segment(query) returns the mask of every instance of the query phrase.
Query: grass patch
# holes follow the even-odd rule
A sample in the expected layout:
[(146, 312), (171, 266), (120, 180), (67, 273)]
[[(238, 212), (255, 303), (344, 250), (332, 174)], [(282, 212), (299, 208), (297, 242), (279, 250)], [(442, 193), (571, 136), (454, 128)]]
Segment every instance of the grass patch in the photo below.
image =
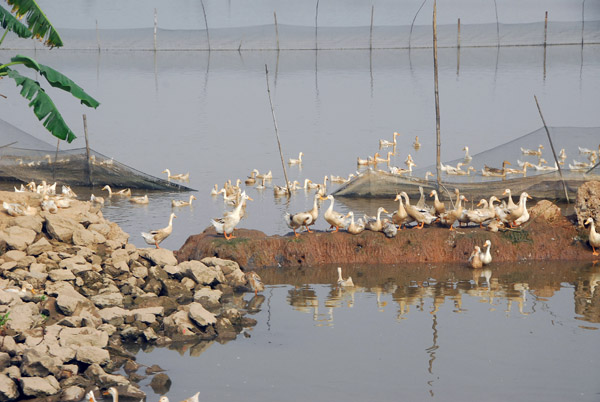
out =
[(528, 231), (524, 230), (509, 230), (502, 232), (502, 236), (508, 240), (513, 244), (524, 243), (528, 243), (533, 244), (533, 241), (530, 236)]

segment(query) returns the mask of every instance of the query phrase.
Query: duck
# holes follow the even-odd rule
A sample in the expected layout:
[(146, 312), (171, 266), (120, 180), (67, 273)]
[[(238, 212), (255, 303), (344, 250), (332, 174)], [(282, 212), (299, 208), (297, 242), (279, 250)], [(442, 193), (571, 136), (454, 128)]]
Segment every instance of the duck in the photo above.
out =
[(224, 214), (222, 218), (211, 219), (211, 223), (219, 234), (223, 234), (226, 240), (229, 240), (235, 237), (233, 234), (234, 229), (240, 221), (242, 216), (242, 208), (245, 200), (253, 200), (244, 191), (241, 196), (241, 200), (232, 212)]
[(97, 402), (97, 401), (94, 395), (93, 391), (90, 390), (85, 396), (85, 401), (90, 402)]
[(432, 190), (429, 195), (430, 197), (434, 197), (434, 202), (433, 207), (434, 205), (435, 214), (439, 216), (444, 213), (446, 212), (445, 204), (439, 200), (438, 194), (436, 190)]
[(350, 219), (350, 221), (347, 227), (347, 231), (352, 234), (356, 235), (359, 234), (365, 230), (365, 224), (364, 222), (360, 217), (355, 223), (354, 218), (354, 214), (351, 210), (346, 216)]
[(504, 211), (504, 217), (503, 221), (509, 224), (511, 228), (519, 225), (515, 222), (525, 214), (527, 214), (527, 220), (529, 216), (527, 212), (526, 205), (526, 199), (529, 198), (531, 199), (527, 192), (521, 193), (519, 203), (516, 208), (506, 208)]
[(407, 169), (401, 168), (394, 166), (390, 166), (389, 169), (390, 173), (400, 175), (408, 173), (412, 173), (412, 168), (417, 165), (412, 161), (408, 161), (407, 165), (408, 167)]
[(141, 232), (141, 235), (144, 239), (146, 243), (150, 245), (154, 244), (158, 250), (159, 244), (171, 234), (173, 228), (172, 224), (174, 218), (177, 218), (175, 214), (171, 212), (170, 216), (168, 226), (164, 228), (156, 230), (153, 230), (149, 232)]
[(379, 140), (379, 148), (381, 149), (383, 148), (392, 146), (395, 147), (397, 143), (396, 141), (396, 137), (401, 134), (397, 133), (399, 132), (394, 132), (393, 135), (393, 141), (389, 141), (382, 139)]
[(40, 206), (42, 210), (50, 213), (55, 214), (58, 212), (58, 207), (53, 199), (50, 199), (48, 195), (45, 195), (40, 205)]
[(362, 166), (364, 166), (369, 165), (370, 161), (367, 159), (363, 159), (359, 157), (357, 157), (357, 165)]
[(433, 177), (431, 178), (435, 177), (433, 173), (429, 171), (428, 170), (425, 174), (425, 177), (424, 177), (427, 182), (429, 180), (428, 177)]
[(188, 181), (190, 176), (189, 172), (184, 174), (171, 174), (170, 170), (168, 169), (166, 169), (161, 172), (163, 173), (167, 173), (167, 176), (168, 180), (172, 180), (171, 179), (175, 180), (184, 181)]
[(103, 392), (103, 395), (111, 395), (112, 397), (112, 402), (118, 402), (119, 398), (118, 392), (116, 388), (114, 387), (110, 387), (108, 390)]
[(77, 194), (71, 189), (71, 187), (66, 185), (62, 185), (62, 187), (61, 191), (63, 196), (71, 198), (77, 198)]
[(385, 208), (381, 207), (379, 207), (377, 211), (376, 217), (377, 218), (373, 219), (366, 220), (365, 227), (365, 229), (370, 230), (376, 232), (382, 231), (383, 229), (384, 223), (381, 219), (381, 213), (388, 213), (388, 212)]
[(506, 203), (507, 208), (512, 209), (517, 207), (517, 205), (513, 202), (511, 194), (511, 190), (507, 188), (508, 189), (505, 189), (502, 195), (507, 195), (507, 205)]
[(254, 291), (254, 292), (256, 296), (258, 292), (260, 292), (264, 291), (264, 285), (260, 276), (254, 271), (251, 271), (244, 274), (246, 280), (251, 290)]
[(190, 206), (192, 205), (192, 201), (197, 199), (194, 195), (190, 195), (189, 199), (188, 201), (182, 200), (172, 200), (171, 205), (173, 207), (177, 207)]
[(456, 207), (452, 210), (446, 212), (440, 215), (440, 219), (444, 224), (449, 225), (450, 229), (448, 230), (454, 231), (453, 225), (458, 219), (461, 215), (463, 211), (463, 207), (462, 202), (464, 201), (468, 201), (464, 195), (458, 195), (458, 199)]
[(498, 232), (499, 228), (503, 226), (503, 224), (499, 218), (495, 218), (487, 225), (486, 230), (493, 232)]
[(595, 151), (592, 150), (588, 148), (578, 146), (579, 153), (582, 154), (590, 154)]
[(341, 267), (337, 267), (338, 277), (337, 281), (337, 285), (343, 287), (354, 287), (354, 284), (352, 279), (350, 275), (347, 279), (343, 279), (342, 274), (342, 269)]
[(131, 195), (131, 191), (129, 188), (116, 191), (113, 192), (113, 191), (109, 185), (105, 185), (102, 189), (103, 190), (107, 190), (109, 194), (109, 198), (113, 196), (114, 195), (119, 196), (123, 196), (130, 197)]
[(330, 200), (331, 202), (329, 206), (325, 212), (324, 212), (323, 216), (326, 222), (330, 224), (330, 229), (335, 228), (333, 232), (337, 232), (340, 227), (345, 228), (348, 224), (347, 216), (338, 212), (333, 210), (335, 200), (331, 194), (326, 197), (320, 197), (321, 200)]
[(299, 152), (299, 155), (297, 159), (291, 158), (288, 160), (288, 164), (291, 165), (297, 165), (302, 164), (302, 160), (303, 152)]
[(261, 179), (264, 178), (266, 180), (271, 180), (272, 178), (272, 172), (273, 171), (269, 170), (268, 173), (264, 174), (257, 173), (256, 176), (257, 179)]
[(390, 220), (386, 220), (384, 223), (383, 230), (382, 230), (386, 237), (391, 238), (395, 237), (397, 235), (398, 229), (394, 223), (389, 221)]
[(568, 159), (564, 148), (562, 148), (559, 153), (559, 158), (562, 162), (561, 163), (562, 166), (564, 164), (564, 160)]
[(300, 234), (295, 231), (303, 226), (307, 232), (312, 233), (308, 226), (314, 225), (316, 220), (318, 216), (318, 204), (317, 200), (321, 197), (317, 194), (315, 194), (313, 208), (309, 211), (292, 214), (286, 212), (284, 216), (284, 220), (287, 226), (294, 231), (294, 234), (297, 238)]
[(480, 255), (481, 251), (479, 246), (475, 246), (468, 260), (470, 267), (474, 269), (479, 269), (483, 267), (483, 263), (480, 257)]
[(467, 146), (466, 145), (463, 149), (463, 151), (465, 151), (464, 161), (468, 164), (469, 163), (472, 161), (472, 156), (469, 155), (469, 147)]
[(14, 192), (22, 192), (20, 193), (26, 192), (28, 191), (26, 187), (25, 188), (24, 184), (21, 184), (20, 188), (19, 189), (15, 186), (13, 186), (14, 188)]
[(419, 141), (419, 137), (417, 136), (416, 135), (415, 140), (413, 143), (413, 147), (415, 150), (419, 150), (421, 146), (421, 143)]
[(471, 172), (475, 172), (476, 171), (474, 167), (472, 166), (468, 166), (467, 170), (465, 171), (459, 168), (455, 170), (454, 169), (450, 170), (449, 169), (446, 173), (450, 175), (470, 175)]
[(12, 287), (4, 288), (3, 290), (10, 293), (15, 294), (22, 298), (23, 297), (27, 295), (28, 293), (35, 294), (36, 292), (32, 284), (24, 282), (20, 288), (16, 287)]
[(486, 240), (484, 244), (485, 250), (480, 252), (479, 257), (483, 265), (488, 265), (490, 264), (492, 260), (492, 256), (490, 252), (491, 245), (491, 241), (489, 240), (490, 239)]
[(102, 206), (104, 205), (105, 201), (103, 197), (96, 196), (92, 193), (90, 197), (90, 201), (93, 205), (94, 204)]
[(263, 177), (261, 179), (261, 184), (256, 185), (255, 188), (257, 190), (264, 190), (266, 188), (265, 183), (266, 179), (267, 178)]
[(29, 206), (25, 206), (18, 203), (8, 203), (4, 201), (3, 203), (3, 207), (8, 215), (13, 216), (32, 216), (37, 214), (37, 209), (33, 207)]
[(399, 226), (400, 230), (409, 220), (409, 216), (403, 204), (403, 199), (401, 194), (397, 194), (394, 200), (399, 202), (398, 210), (393, 212), (391, 218), (393, 223)]
[(143, 196), (133, 197), (132, 197), (128, 200), (132, 203), (143, 205), (143, 204), (147, 204), (149, 203), (149, 199), (147, 194)]
[(537, 150), (525, 149), (521, 147), (521, 150), (522, 154), (527, 155), (541, 156), (542, 152), (542, 149), (544, 149), (543, 145), (540, 144)]
[(244, 184), (250, 186), (255, 184), (257, 179), (256, 176), (259, 172), (257, 169), (253, 169), (250, 175), (245, 181)]
[(368, 163), (370, 165), (375, 165), (377, 164), (377, 160), (380, 156), (380, 154), (376, 152), (372, 157), (370, 156), (367, 157)]
[(54, 200), (55, 203), (58, 208), (70, 208), (72, 200), (72, 198), (68, 197), (61, 197), (61, 196), (54, 198)]
[(444, 165), (444, 164), (440, 162), (440, 169), (448, 174), (461, 174), (456, 172), (462, 171), (461, 167), (467, 165), (463, 162), (459, 162), (456, 166), (456, 167), (449, 165)]
[(493, 201), (497, 199), (494, 195), (490, 199), (490, 204), (486, 199), (481, 199), (477, 206), (483, 205), (483, 207), (476, 209), (467, 211), (467, 217), (470, 222), (478, 223), (480, 226), (480, 228), (483, 228), (483, 222), (490, 220), (495, 218), (496, 214), (493, 205)]
[(392, 151), (388, 151), (387, 156), (387, 158), (383, 158), (379, 157), (379, 154), (376, 154), (375, 158), (375, 162), (378, 163), (390, 163), (391, 157), (394, 153)]
[(508, 161), (504, 160), (502, 164), (502, 168), (498, 168), (490, 167), (486, 165), (482, 169), (482, 175), (484, 176), (488, 176), (505, 177), (506, 175), (506, 165), (510, 165), (512, 164)]
[(404, 206), (409, 216), (418, 223), (417, 229), (422, 229), (425, 224), (429, 225), (434, 222), (437, 218), (435, 215), (433, 215), (427, 211), (418, 209), (410, 204), (409, 198), (406, 192), (401, 192), (402, 197), (404, 197)]
[(588, 241), (593, 250), (593, 255), (598, 257), (599, 253), (596, 249), (596, 248), (600, 248), (600, 234), (596, 232), (594, 219), (592, 217), (588, 217), (584, 223), (584, 227), (586, 225), (590, 225), (589, 236)]
[(220, 194), (218, 187), (218, 184), (214, 184), (214, 187), (211, 189), (210, 194), (212, 196), (218, 196), (216, 195)]
[[(190, 397), (180, 402), (199, 402), (199, 396), (200, 392), (197, 392), (197, 393)], [(170, 402), (167, 396), (161, 396), (161, 399), (160, 397), (159, 402)]]

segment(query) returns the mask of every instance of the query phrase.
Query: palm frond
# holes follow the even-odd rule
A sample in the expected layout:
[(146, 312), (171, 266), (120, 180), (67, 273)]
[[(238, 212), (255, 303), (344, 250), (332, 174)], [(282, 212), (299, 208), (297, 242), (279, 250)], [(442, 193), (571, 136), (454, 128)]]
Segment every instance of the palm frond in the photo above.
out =
[(17, 86), (22, 86), (20, 94), (30, 101), (29, 106), (33, 108), (34, 113), (40, 121), (42, 121), (45, 128), (56, 137), (70, 143), (77, 137), (67, 125), (52, 100), (41, 87), (38, 82), (27, 77), (20, 75), (17, 71), (6, 68), (8, 72), (7, 76), (15, 80)]
[(89, 107), (96, 108), (99, 106), (99, 102), (86, 93), (85, 91), (74, 82), (61, 73), (48, 66), (38, 63), (33, 59), (26, 56), (18, 55), (10, 59), (12, 63), (20, 63), (41, 73), (46, 79), (51, 86), (58, 88), (70, 93), (75, 97), (81, 101), (81, 103)]
[(35, 0), (6, 0), (8, 4), (12, 6), (12, 12), (19, 18), (25, 17), (27, 27), (29, 28), (35, 38), (45, 41), (45, 45), (52, 47), (60, 47), (64, 45), (58, 33), (38, 5)]
[(32, 32), (22, 23), (9, 12), (9, 11), (2, 7), (0, 7), (0, 25), (5, 29), (9, 31), (13, 32), (18, 36), (22, 38), (29, 38), (32, 36)]

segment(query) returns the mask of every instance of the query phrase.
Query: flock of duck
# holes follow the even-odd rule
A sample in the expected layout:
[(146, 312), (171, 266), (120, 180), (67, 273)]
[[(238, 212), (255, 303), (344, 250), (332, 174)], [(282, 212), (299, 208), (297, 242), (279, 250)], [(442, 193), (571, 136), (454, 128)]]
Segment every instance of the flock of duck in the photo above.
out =
[[(119, 395), (118, 390), (114, 387), (110, 387), (107, 391), (103, 392), (103, 395), (110, 395), (112, 398), (112, 402), (119, 402)], [(199, 402), (199, 396), (200, 392), (198, 392), (192, 396), (180, 402)], [(94, 395), (93, 391), (89, 391), (85, 397), (87, 402), (98, 402)], [(170, 402), (169, 398), (166, 396), (161, 396), (158, 402)]]

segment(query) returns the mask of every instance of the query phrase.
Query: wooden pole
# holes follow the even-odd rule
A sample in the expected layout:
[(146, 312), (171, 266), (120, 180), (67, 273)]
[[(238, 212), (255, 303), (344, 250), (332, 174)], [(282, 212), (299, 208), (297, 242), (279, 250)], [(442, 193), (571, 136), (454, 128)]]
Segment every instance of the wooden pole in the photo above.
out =
[(411, 26), (409, 34), (409, 43), (408, 47), (410, 51), (411, 48), (411, 40), (414, 23), (420, 11), (426, 2), (428, 0), (423, 0), (422, 4), (421, 5), (417, 11), (411, 23)]
[(278, 128), (277, 124), (273, 105), (271, 95), (270, 88), (269, 84), (268, 69), (267, 65), (265, 64), (266, 79), (268, 96), (270, 104), (272, 115), (274, 126), (276, 136), (280, 155), (287, 189), (288, 191), (288, 199), (291, 195), (291, 191), (284, 160), (278, 133)]
[(497, 4), (496, 0), (494, 0), (495, 12), (496, 19), (497, 35), (497, 44), (498, 48), (500, 46), (499, 29), (499, 22), (498, 15)]
[(86, 146), (86, 164), (88, 180), (88, 183), (91, 187), (92, 183), (92, 175), (90, 161), (90, 151), (88, 135), (87, 124), (87, 119), (86, 114), (83, 114), (83, 121), (85, 138)]
[(434, 0), (433, 11), (433, 47), (434, 69), (434, 87), (435, 99), (436, 121), (436, 163), (438, 192), (440, 192), (441, 186), (441, 146), (440, 123), (439, 97), (438, 76), (437, 47), (437, 35), (436, 12), (436, 0)]
[(581, 44), (583, 48), (584, 42), (584, 24), (585, 18), (584, 14), (585, 8), (585, 0), (583, 0), (582, 5), (582, 20), (581, 39)]
[(154, 50), (156, 53), (157, 47), (157, 10), (155, 7), (154, 12)]
[(369, 47), (371, 51), (372, 49), (372, 42), (373, 32), (374, 14), (374, 5), (372, 5), (371, 15), (370, 26), (370, 45)]
[(55, 180), (56, 169), (57, 163), (58, 152), (59, 152), (60, 139), (57, 140), (57, 145), (55, 155), (53, 167), (53, 180)]
[(544, 38), (544, 47), (546, 47), (547, 43), (547, 34), (548, 16), (548, 11), (546, 11), (545, 14), (545, 21)]
[(318, 48), (318, 14), (319, 4), (319, 0), (317, 0), (316, 4), (315, 23), (315, 50), (319, 49)]
[(277, 50), (279, 51), (280, 49), (279, 39), (278, 26), (277, 20), (276, 11), (274, 11), (274, 20), (276, 35)]
[(98, 51), (102, 50), (101, 49), (99, 34), (98, 21), (98, 20), (96, 20), (96, 37), (97, 39)]
[(567, 203), (570, 203), (567, 187), (566, 183), (563, 177), (562, 170), (556, 154), (550, 134), (544, 118), (538, 101), (536, 96), (534, 94), (534, 97), (538, 110), (546, 132), (549, 141), (551, 146), (552, 153), (560, 175), (564, 190)]
[(208, 48), (209, 52), (211, 49), (209, 33), (209, 30), (207, 21), (207, 17), (203, 0), (201, 0), (201, 4), (203, 12), (204, 19), (205, 23), (207, 40)]
[(457, 27), (457, 46), (460, 50), (461, 42), (461, 25), (460, 18), (458, 18)]

